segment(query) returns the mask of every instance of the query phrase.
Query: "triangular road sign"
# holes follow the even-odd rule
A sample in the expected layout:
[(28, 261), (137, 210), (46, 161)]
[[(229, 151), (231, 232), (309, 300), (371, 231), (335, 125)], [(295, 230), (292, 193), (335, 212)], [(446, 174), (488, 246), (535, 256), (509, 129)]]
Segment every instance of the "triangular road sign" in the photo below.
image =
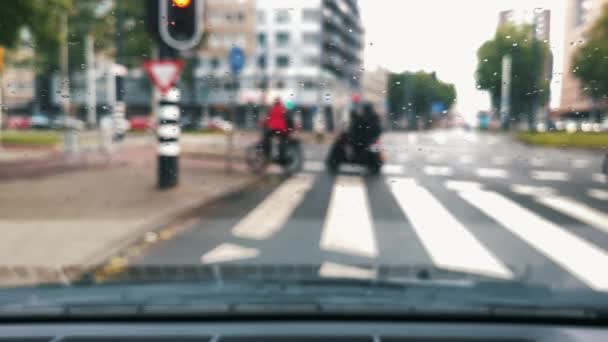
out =
[(149, 60), (144, 62), (144, 67), (148, 75), (154, 84), (159, 90), (163, 94), (169, 91), (176, 83), (184, 67), (184, 61), (176, 59), (165, 59), (163, 60)]

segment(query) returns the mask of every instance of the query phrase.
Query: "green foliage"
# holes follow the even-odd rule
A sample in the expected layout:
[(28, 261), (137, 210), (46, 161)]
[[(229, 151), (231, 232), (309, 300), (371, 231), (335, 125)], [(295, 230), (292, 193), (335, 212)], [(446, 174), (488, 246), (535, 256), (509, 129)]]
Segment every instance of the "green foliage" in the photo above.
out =
[(442, 102), (447, 109), (454, 104), (456, 97), (456, 91), (454, 85), (443, 82), (437, 79), (434, 73), (427, 73), (422, 71), (414, 72), (405, 72), (398, 74), (392, 74), (389, 76), (388, 85), (389, 92), (388, 97), (390, 109), (394, 119), (399, 119), (407, 115), (411, 118), (413, 114), (421, 116), (426, 123), (429, 124), (431, 104), (434, 102)]
[(518, 138), (522, 141), (529, 144), (536, 145), (559, 147), (590, 148), (599, 148), (603, 149), (608, 147), (608, 135), (602, 133), (580, 132), (572, 133), (560, 132), (538, 133), (522, 133), (524, 132), (518, 134)]
[(52, 146), (58, 144), (60, 140), (60, 134), (55, 131), (37, 131), (7, 131), (3, 132), (0, 138), (2, 143), (8, 145), (31, 146)]
[(582, 83), (584, 92), (596, 101), (608, 98), (608, 3), (603, 8), (602, 14), (594, 23), (587, 33), (588, 38), (580, 47), (573, 57), (573, 73)]
[(536, 106), (546, 103), (549, 99), (550, 85), (550, 79), (545, 79), (545, 70), (547, 57), (550, 52), (548, 44), (534, 37), (532, 26), (528, 25), (504, 25), (497, 30), (494, 38), (484, 43), (477, 51), (478, 63), (476, 73), (477, 85), (478, 89), (486, 90), (490, 93), (493, 107), (497, 109), (501, 106), (502, 58), (506, 55), (511, 55), (512, 59), (511, 86), (511, 115), (516, 118), (523, 114), (531, 114)]
[(20, 1), (5, 1), (0, 8), (0, 46), (13, 47), (17, 41), (21, 29), (28, 24), (33, 12), (33, 4), (29, 1), (22, 0)]

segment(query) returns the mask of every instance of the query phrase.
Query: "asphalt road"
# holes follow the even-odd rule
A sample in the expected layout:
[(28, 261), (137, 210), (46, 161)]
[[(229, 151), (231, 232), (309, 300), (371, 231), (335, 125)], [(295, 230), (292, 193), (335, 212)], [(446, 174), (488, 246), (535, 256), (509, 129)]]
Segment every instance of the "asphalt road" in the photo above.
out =
[(237, 197), (213, 204), (200, 219), (172, 239), (155, 244), (130, 260), (130, 264), (145, 265), (233, 263), (242, 264), (318, 264), (322, 276), (366, 277), (372, 265), (434, 265), (444, 268), (503, 278), (520, 278), (532, 283), (542, 283), (561, 288), (587, 287), (608, 292), (608, 187), (605, 177), (600, 174), (601, 154), (588, 151), (533, 148), (515, 142), (507, 136), (452, 130), (418, 133), (388, 133), (382, 139), (388, 159), (381, 176), (367, 176), (355, 168), (344, 169), (338, 176), (331, 176), (322, 169), (327, 146), (318, 145), (305, 147), (307, 160), (303, 172), (286, 180), (276, 177)]

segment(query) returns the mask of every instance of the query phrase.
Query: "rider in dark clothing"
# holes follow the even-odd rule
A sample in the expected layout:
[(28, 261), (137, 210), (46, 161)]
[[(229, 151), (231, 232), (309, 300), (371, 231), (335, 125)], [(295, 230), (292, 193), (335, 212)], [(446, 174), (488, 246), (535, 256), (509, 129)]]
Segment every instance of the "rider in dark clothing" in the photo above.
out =
[(350, 124), (347, 132), (341, 134), (333, 145), (330, 151), (330, 160), (342, 160), (345, 156), (345, 145), (351, 145), (356, 155), (360, 157), (365, 155), (365, 150), (380, 137), (381, 130), (380, 120), (371, 104), (365, 104), (362, 111), (354, 110), (351, 111)]
[(351, 120), (348, 134), (355, 149), (360, 151), (366, 148), (375, 142), (381, 136), (381, 127), (379, 118), (374, 109), (372, 104), (366, 103), (363, 107), (362, 113), (355, 112), (353, 116), (351, 113)]

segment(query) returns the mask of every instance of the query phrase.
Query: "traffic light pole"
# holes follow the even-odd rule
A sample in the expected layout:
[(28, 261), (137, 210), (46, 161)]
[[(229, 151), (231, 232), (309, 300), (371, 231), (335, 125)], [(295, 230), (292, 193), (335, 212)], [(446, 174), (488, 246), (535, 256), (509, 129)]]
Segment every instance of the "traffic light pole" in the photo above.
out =
[[(179, 125), (180, 111), (179, 103), (180, 95), (178, 88), (175, 88), (165, 93), (161, 94), (158, 106), (158, 123), (157, 136), (159, 145), (158, 148), (158, 189), (167, 189), (177, 186), (179, 179), (179, 160), (180, 148), (179, 143), (180, 129)], [(167, 59), (174, 58), (177, 53), (161, 40), (159, 42), (159, 59)]]

